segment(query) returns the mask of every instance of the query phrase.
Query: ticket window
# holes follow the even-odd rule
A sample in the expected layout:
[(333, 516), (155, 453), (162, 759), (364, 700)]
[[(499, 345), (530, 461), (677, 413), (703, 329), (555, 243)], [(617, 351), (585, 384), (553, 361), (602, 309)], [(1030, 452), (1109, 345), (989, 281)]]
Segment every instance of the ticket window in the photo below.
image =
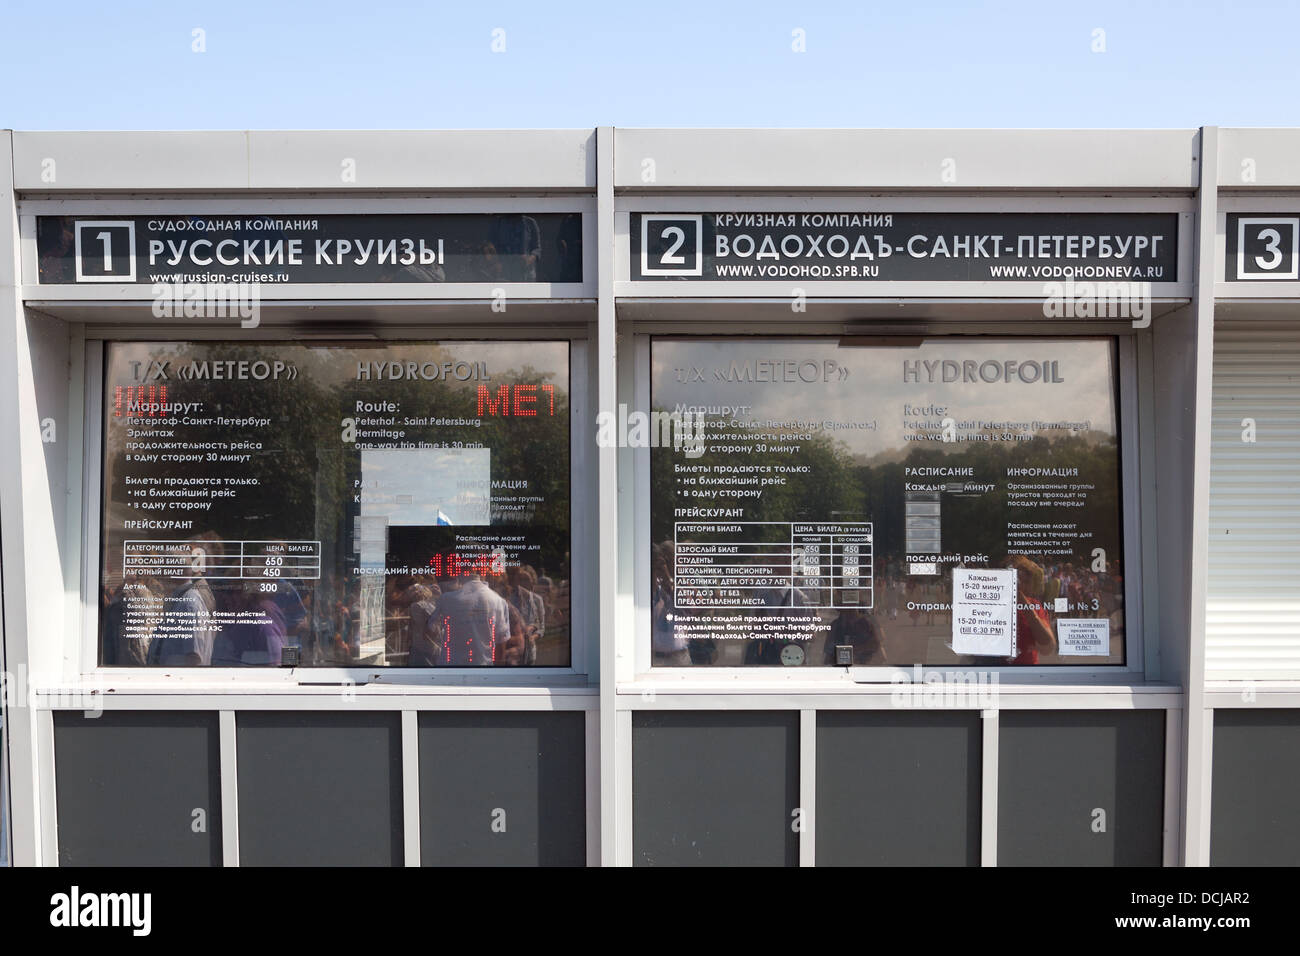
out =
[(585, 670), (575, 643), (572, 550), (571, 357), (583, 344), (552, 340), (337, 342), (118, 341), (104, 343), (98, 386), (102, 472), (97, 497), (99, 610), (95, 628), (95, 663), (107, 668), (300, 668)]
[(1010, 668), (1062, 672), (1075, 667), (1115, 674), (1139, 667), (1126, 614), (1125, 516), (1119, 394), (1121, 344), (1113, 338), (931, 337), (926, 339), (654, 336), (646, 344), (652, 426), (648, 452), (648, 638), (642, 638), (641, 668), (944, 667)]

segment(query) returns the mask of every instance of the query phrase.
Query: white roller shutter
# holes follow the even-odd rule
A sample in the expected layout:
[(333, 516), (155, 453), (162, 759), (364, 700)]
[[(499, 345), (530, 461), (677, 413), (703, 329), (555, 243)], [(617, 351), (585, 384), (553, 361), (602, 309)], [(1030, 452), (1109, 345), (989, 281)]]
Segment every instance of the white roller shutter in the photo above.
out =
[[(1300, 680), (1300, 304), (1293, 320), (1284, 322), (1220, 321), (1215, 325), (1206, 664), (1207, 679)], [(1255, 442), (1243, 441), (1243, 419), (1255, 420)]]

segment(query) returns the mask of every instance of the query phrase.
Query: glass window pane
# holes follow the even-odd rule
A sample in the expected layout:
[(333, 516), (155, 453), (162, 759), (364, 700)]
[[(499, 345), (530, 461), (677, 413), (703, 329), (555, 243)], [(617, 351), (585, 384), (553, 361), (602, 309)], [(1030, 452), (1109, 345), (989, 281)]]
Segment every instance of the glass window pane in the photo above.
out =
[[(922, 341), (750, 338), (657, 338), (652, 342), (651, 403), (669, 425), (651, 429), (652, 657), (657, 666), (836, 665), (1096, 665), (1124, 663), (1121, 486), (1114, 341), (1107, 339), (938, 338)], [(967, 623), (970, 592), (963, 590), (954, 628), (953, 587), (969, 570), (1002, 583), (1002, 624)], [(993, 635), (973, 651), (971, 634)]]
[(571, 658), (569, 593), (570, 517), (569, 346), (567, 342), (448, 341), (374, 345), (185, 343), (110, 343), (105, 358), (101, 664), (112, 666), (339, 666), (392, 667), (569, 666)]

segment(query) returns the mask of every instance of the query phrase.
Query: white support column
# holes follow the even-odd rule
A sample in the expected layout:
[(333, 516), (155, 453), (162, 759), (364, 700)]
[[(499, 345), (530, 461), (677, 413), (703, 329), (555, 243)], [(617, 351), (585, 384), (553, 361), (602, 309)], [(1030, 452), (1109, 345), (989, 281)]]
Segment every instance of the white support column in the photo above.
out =
[(1163, 852), (1162, 865), (1170, 868), (1179, 864), (1179, 830), (1181, 797), (1182, 733), (1182, 710), (1171, 709), (1166, 711), (1165, 746)]
[(584, 762), (586, 813), (586, 865), (590, 867), (600, 867), (601, 783), (601, 712), (598, 708), (585, 710), (585, 758)]
[(799, 837), (799, 866), (804, 867), (816, 866), (816, 776), (817, 760), (816, 749), (817, 711), (812, 709), (802, 709), (800, 713), (800, 744), (799, 807), (801, 811), (801, 831)]
[(55, 867), (59, 865), (57, 821), (57, 788), (55, 758), (54, 712), (47, 707), (35, 711), (35, 720), (37, 739), (38, 792), (41, 811), (39, 815), (41, 865)]
[[(596, 565), (599, 637), (601, 809), (600, 858), (604, 865), (616, 864), (617, 804), (625, 796), (618, 790), (621, 762), (630, 762), (630, 752), (620, 754), (618, 744), (620, 735), (615, 733), (616, 636), (618, 588), (618, 500), (617, 447), (597, 447), (597, 495), (595, 503), (599, 544)], [(617, 360), (616, 327), (613, 290), (613, 262), (608, 250), (613, 248), (614, 222), (614, 139), (612, 127), (598, 127), (596, 136), (597, 222), (597, 321), (594, 358), (597, 378), (597, 412), (613, 412), (616, 408), (616, 370)]]
[(614, 802), (614, 823), (616, 834), (612, 840), (615, 865), (632, 867), (634, 860), (633, 821), (633, 770), (631, 757), (633, 714), (632, 710), (617, 710), (613, 725), (605, 725), (613, 727), (614, 747), (622, 756), (617, 765), (617, 798)]
[(1215, 241), (1217, 224), (1218, 129), (1204, 126), (1200, 136), (1200, 187), (1197, 198), (1197, 238), (1193, 303), (1196, 325), (1196, 371), (1194, 391), (1195, 413), (1191, 553), (1189, 557), (1189, 643), (1185, 676), (1184, 743), (1185, 796), (1183, 819), (1183, 865), (1209, 866), (1209, 752), (1211, 744), (1205, 707), (1205, 633), (1208, 568), (1211, 429), (1214, 326)]
[[(16, 681), (9, 695), (19, 697), (14, 706), (5, 707), (4, 741), (8, 751), (11, 846), (11, 861), (18, 867), (54, 862), (42, 859), (36, 728), (33, 709), (25, 705), (32, 675), (28, 641), (27, 573), (23, 464), (21, 458), (10, 458), (12, 466), (0, 472), (0, 516), (3, 574), (3, 670)], [(26, 328), (20, 290), (19, 240), (12, 158), (12, 132), (0, 130), (0, 446), (16, 457), (21, 447), (21, 395), (30, 382), (21, 370), (27, 358)]]
[(421, 844), (419, 798), (420, 794), (420, 772), (418, 750), (418, 713), (412, 709), (401, 712), (401, 730), (404, 860), (406, 867), (419, 867), (421, 863)]
[(223, 861), (225, 867), (239, 867), (238, 816), (238, 780), (236, 738), (237, 733), (235, 712), (227, 710), (219, 712), (219, 754)]
[(999, 762), (999, 710), (984, 710), (982, 714), (982, 777), (981, 800), (981, 866), (994, 868), (997, 864), (998, 830), (998, 784)]

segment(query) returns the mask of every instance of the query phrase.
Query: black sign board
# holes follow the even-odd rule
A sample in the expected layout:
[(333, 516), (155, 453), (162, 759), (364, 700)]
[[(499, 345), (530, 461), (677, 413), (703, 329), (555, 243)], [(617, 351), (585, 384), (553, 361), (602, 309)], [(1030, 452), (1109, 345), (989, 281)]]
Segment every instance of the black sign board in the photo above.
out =
[(1042, 213), (715, 212), (711, 213), (631, 213), (631, 280), (740, 281), (1042, 281), (1172, 282), (1178, 279), (1178, 214)]
[(583, 280), (581, 213), (448, 214), (264, 215), (238, 214), (125, 216), (37, 217), (37, 242), (41, 284), (265, 283), (270, 284), (337, 283), (577, 283)]
[(1300, 281), (1300, 212), (1288, 214), (1230, 214), (1226, 216), (1225, 281)]

